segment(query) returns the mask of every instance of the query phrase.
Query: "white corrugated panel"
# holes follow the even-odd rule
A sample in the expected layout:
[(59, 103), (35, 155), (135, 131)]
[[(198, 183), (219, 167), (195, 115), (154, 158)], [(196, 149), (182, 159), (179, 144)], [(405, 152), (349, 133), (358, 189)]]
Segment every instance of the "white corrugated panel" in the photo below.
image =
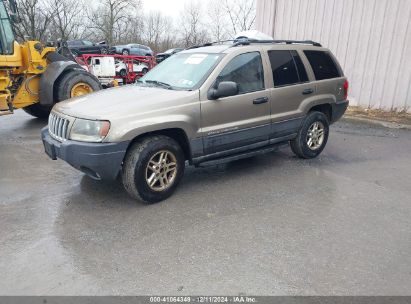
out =
[(367, 108), (411, 112), (411, 0), (257, 0), (257, 29), (278, 39), (314, 40), (319, 42), (330, 49), (335, 54), (343, 68), (350, 82), (350, 100), (352, 105), (357, 105)]

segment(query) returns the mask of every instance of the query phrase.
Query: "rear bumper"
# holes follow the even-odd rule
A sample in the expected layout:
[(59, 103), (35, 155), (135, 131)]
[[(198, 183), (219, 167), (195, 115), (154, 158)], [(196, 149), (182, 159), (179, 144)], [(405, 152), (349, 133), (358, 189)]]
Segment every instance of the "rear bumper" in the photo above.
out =
[(116, 179), (120, 171), (121, 167), (129, 142), (128, 141), (117, 143), (90, 143), (67, 140), (63, 142), (59, 142), (51, 137), (48, 131), (48, 126), (42, 129), (41, 135), (46, 154), (54, 160), (58, 159), (62, 159), (75, 168), (81, 171), (96, 180), (112, 180)]
[(349, 101), (347, 100), (343, 100), (345, 101), (338, 102), (332, 105), (332, 112), (331, 123), (333, 123), (340, 119), (344, 114), (346, 111), (349, 104)]

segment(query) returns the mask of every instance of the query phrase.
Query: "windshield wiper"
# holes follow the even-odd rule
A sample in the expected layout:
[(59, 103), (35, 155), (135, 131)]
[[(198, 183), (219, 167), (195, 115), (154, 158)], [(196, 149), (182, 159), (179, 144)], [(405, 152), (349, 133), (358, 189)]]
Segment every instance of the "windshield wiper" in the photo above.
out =
[(164, 82), (159, 81), (155, 80), (145, 80), (145, 83), (148, 83), (158, 85), (166, 88), (167, 89), (172, 89), (172, 86), (171, 85)]

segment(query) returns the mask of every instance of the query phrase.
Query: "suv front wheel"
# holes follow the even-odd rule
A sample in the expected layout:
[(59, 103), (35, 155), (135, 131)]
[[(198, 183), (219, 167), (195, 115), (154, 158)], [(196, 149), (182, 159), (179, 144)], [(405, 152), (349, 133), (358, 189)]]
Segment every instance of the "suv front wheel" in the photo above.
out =
[(180, 181), (184, 173), (185, 165), (184, 153), (178, 143), (170, 137), (160, 135), (147, 137), (133, 144), (127, 153), (123, 164), (122, 175), (123, 184), (127, 192), (133, 197), (147, 203), (155, 203), (163, 200), (172, 195)]
[(307, 159), (314, 158), (320, 154), (324, 148), (327, 142), (329, 133), (329, 124), (327, 116), (323, 112), (313, 111), (308, 114), (303, 123), (298, 133), (297, 137), (290, 142), (291, 149), (298, 157)]

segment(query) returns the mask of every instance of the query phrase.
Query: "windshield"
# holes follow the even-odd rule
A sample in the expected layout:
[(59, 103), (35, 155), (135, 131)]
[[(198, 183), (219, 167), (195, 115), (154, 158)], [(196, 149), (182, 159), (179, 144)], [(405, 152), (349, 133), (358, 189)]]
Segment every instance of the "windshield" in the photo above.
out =
[(14, 54), (13, 53), (14, 34), (13, 32), (10, 20), (3, 2), (2, 0), (0, 3), (0, 53), (6, 55)]
[(197, 87), (202, 84), (202, 83), (223, 55), (223, 54), (190, 53), (189, 53), (179, 53), (169, 58), (158, 65), (138, 81), (139, 83), (154, 84), (160, 84), (166, 85), (170, 89), (185, 89), (189, 90)]

